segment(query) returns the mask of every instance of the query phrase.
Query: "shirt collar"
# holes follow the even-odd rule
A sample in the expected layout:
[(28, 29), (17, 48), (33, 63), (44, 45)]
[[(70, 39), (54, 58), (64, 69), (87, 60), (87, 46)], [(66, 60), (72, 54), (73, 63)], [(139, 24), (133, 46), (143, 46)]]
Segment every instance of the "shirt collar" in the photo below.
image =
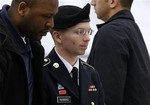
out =
[(76, 62), (73, 66), (67, 61), (57, 52), (56, 47), (55, 49), (56, 53), (61, 60), (63, 62), (67, 69), (70, 74), (72, 72), (70, 71), (74, 68), (72, 67), (76, 67), (79, 71), (79, 57)]
[(98, 29), (104, 25), (114, 20), (119, 19), (128, 19), (134, 21), (135, 21), (133, 16), (130, 11), (131, 10), (122, 10), (113, 15), (110, 19), (105, 22), (101, 24), (97, 24), (97, 27)]

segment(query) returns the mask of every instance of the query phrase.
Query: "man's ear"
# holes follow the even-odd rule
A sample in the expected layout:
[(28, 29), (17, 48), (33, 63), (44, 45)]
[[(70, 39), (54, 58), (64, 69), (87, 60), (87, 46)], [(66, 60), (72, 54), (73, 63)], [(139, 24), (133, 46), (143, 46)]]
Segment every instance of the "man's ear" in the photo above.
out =
[(111, 8), (114, 8), (118, 5), (119, 1), (120, 0), (109, 0), (109, 4)]
[(23, 16), (27, 14), (25, 13), (27, 13), (29, 8), (27, 4), (28, 3), (26, 3), (22, 1), (22, 2), (19, 3), (18, 7), (18, 11), (19, 15)]

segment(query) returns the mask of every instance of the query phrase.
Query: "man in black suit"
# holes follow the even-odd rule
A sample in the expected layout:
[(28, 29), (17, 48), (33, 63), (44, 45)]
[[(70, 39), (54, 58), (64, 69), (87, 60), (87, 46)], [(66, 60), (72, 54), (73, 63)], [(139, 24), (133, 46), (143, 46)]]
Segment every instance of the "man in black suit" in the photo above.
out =
[(104, 89), (105, 95), (105, 101), (107, 105), (150, 105), (150, 60), (149, 56), (143, 37), (139, 28), (135, 21), (133, 16), (130, 10), (133, 2), (134, 1), (136, 2), (136, 0), (95, 0), (91, 0), (91, 4), (93, 5), (98, 18), (104, 21), (104, 23), (102, 24), (97, 25), (98, 27), (98, 31), (95, 36), (90, 54), (88, 58), (88, 63), (95, 67), (98, 71), (100, 75)]
[[(88, 3), (83, 9), (76, 6), (69, 5), (61, 6), (60, 5), (59, 10), (58, 12), (54, 18), (54, 27), (52, 31), (51, 32), (55, 45), (55, 46), (49, 54), (45, 59), (45, 63), (43, 73), (44, 91), (44, 105), (55, 105), (59, 104), (63, 105), (67, 104), (72, 105), (104, 105), (104, 96), (102, 87), (99, 76), (96, 70), (88, 64), (83, 61), (79, 58), (79, 55), (83, 55), (84, 54), (90, 40), (90, 36), (92, 32), (89, 22), (90, 20), (89, 18), (90, 6)], [(75, 75), (73, 67), (74, 69), (75, 67), (77, 72)]]

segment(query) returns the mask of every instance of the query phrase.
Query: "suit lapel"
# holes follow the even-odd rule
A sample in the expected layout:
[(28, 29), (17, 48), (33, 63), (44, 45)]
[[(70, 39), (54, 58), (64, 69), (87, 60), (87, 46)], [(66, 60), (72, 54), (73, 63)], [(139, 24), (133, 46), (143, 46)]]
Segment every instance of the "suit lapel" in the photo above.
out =
[(82, 105), (87, 105), (85, 104), (89, 102), (86, 102), (89, 100), (88, 96), (89, 98), (88, 93), (88, 88), (90, 84), (89, 80), (90, 82), (89, 78), (90, 80), (90, 77), (85, 68), (84, 68), (82, 63), (80, 61), (80, 74), (79, 72), (80, 76), (80, 80), (79, 78), (80, 82), (80, 96), (81, 102), (80, 100), (81, 104)]
[[(78, 98), (79, 98), (79, 94), (78, 89), (73, 82), (73, 81), (67, 69), (63, 63), (59, 58), (56, 53), (54, 49), (53, 49), (49, 55), (48, 56), (48, 57), (51, 61), (51, 65), (50, 65), (52, 70), (50, 70), (50, 73), (58, 82), (59, 83), (65, 87), (66, 89), (70, 90), (70, 92), (76, 96)], [(57, 66), (54, 65), (57, 64)]]

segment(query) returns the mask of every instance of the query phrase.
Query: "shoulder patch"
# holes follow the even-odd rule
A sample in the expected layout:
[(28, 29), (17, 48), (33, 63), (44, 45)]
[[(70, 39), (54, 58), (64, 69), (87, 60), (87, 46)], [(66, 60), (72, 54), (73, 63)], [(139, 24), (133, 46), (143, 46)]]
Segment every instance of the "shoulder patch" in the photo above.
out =
[(43, 67), (48, 66), (46, 65), (50, 64), (51, 60), (48, 58), (44, 58), (44, 63)]
[(86, 62), (82, 61), (81, 62), (82, 64), (92, 68), (92, 69), (96, 69), (95, 68)]

